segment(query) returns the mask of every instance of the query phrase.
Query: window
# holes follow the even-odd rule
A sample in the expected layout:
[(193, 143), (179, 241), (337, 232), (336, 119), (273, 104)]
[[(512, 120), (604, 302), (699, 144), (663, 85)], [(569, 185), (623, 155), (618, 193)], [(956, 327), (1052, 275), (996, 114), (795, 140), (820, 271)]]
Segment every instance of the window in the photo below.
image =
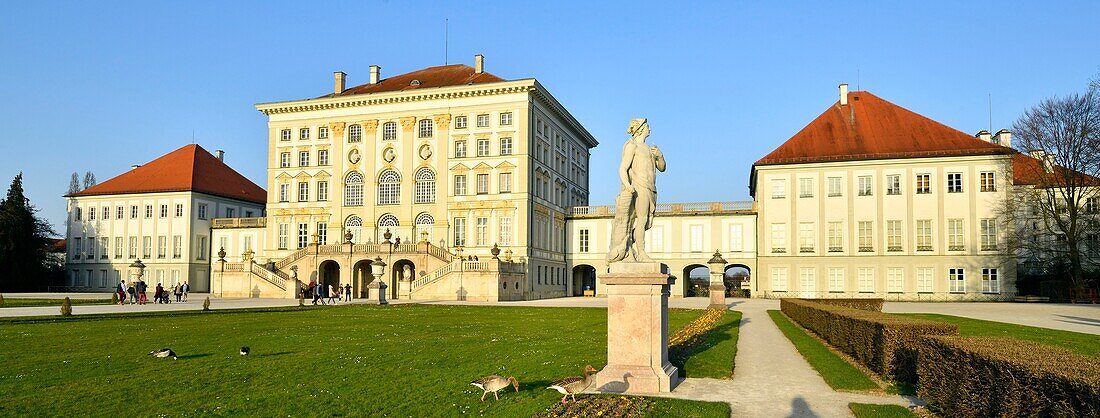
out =
[(361, 174), (357, 172), (353, 172), (346, 177), (345, 181), (344, 206), (362, 206), (363, 202), (363, 178)]
[(101, 218), (104, 220), (108, 220), (110, 214), (109, 207), (104, 206), (106, 207), (102, 207), (101, 214)]
[(88, 220), (95, 220), (96, 218), (96, 211), (94, 207), (90, 208), (89, 207), (88, 216)]
[(771, 267), (771, 279), (772, 291), (779, 292), (785, 292), (788, 288), (788, 271), (786, 267)]
[(414, 203), (431, 203), (435, 202), (436, 188), (436, 179), (435, 172), (429, 168), (425, 167), (418, 170), (414, 178), (415, 184)]
[(145, 205), (145, 212), (144, 217), (147, 219), (153, 218), (153, 205)]
[(310, 153), (307, 151), (303, 151), (299, 153), (299, 166), (302, 167), (308, 167), (310, 164)]
[(300, 128), (300, 140), (308, 140), (310, 136), (310, 129), (308, 128)]
[(982, 268), (982, 289), (983, 293), (1000, 293), (999, 272), (997, 268)]
[(283, 129), (281, 132), (281, 140), (284, 141), (289, 141), (291, 138), (291, 130), (289, 129)]
[(348, 139), (347, 139), (349, 143), (358, 143), (362, 142), (363, 130), (361, 125), (357, 124), (353, 124), (348, 127)]
[(454, 218), (454, 246), (465, 246), (466, 238), (466, 218)]
[(317, 241), (318, 245), (327, 245), (327, 223), (323, 222), (318, 222), (316, 226)]
[(328, 195), (329, 187), (328, 181), (317, 181), (317, 200), (323, 202), (328, 200)]
[(461, 140), (459, 141), (455, 141), (455, 145), (454, 150), (455, 154), (455, 158), (465, 158), (467, 153), (466, 148), (466, 141)]
[(503, 246), (511, 245), (512, 241), (512, 217), (502, 217), (498, 219), (499, 233), (499, 244)]
[[(362, 220), (358, 216), (352, 215), (346, 219), (344, 225), (345, 237), (347, 233), (351, 233), (351, 243), (361, 243), (361, 234)], [(338, 237), (338, 241), (343, 239), (342, 237)]]
[(466, 195), (466, 175), (456, 175), (454, 178), (454, 195), (459, 196)]
[(456, 116), (455, 118), (454, 125), (455, 129), (463, 129), (467, 128), (468, 124), (468, 117), (466, 116)]
[(689, 225), (689, 236), (690, 240), (689, 244), (690, 246), (689, 251), (694, 252), (703, 252), (704, 250), (703, 246), (704, 236), (703, 225)]
[(183, 204), (176, 204), (175, 207), (175, 217), (179, 218), (184, 216), (184, 212), (183, 208), (184, 208)]
[(289, 184), (279, 184), (279, 202), (289, 202)]
[(918, 293), (933, 293), (933, 268), (929, 267), (918, 267), (916, 270), (916, 285)]
[(996, 219), (989, 218), (985, 219), (981, 219), (980, 224), (981, 229), (980, 244), (982, 251), (994, 251), (998, 249), (997, 226)]
[(122, 237), (115, 237), (115, 246), (114, 259), (121, 259), (123, 256), (123, 250), (124, 242)]
[(589, 253), (589, 229), (585, 228), (578, 231), (578, 246), (579, 252), (584, 253)]
[(160, 259), (166, 258), (167, 244), (167, 236), (158, 236), (157, 253), (157, 258)]
[(136, 258), (138, 254), (138, 244), (137, 237), (129, 237), (129, 258)]
[(887, 191), (886, 190), (887, 195), (900, 195), (901, 193), (900, 175), (896, 174), (886, 175)]
[(962, 251), (965, 249), (964, 244), (963, 219), (948, 219), (947, 227), (948, 249), (950, 251)]
[(858, 271), (857, 282), (858, 280), (858, 292), (869, 293), (875, 291), (874, 274), (873, 268), (865, 267), (861, 267)]
[(318, 139), (325, 140), (329, 138), (329, 128), (327, 127), (319, 127), (318, 130)]
[(828, 189), (828, 197), (838, 197), (842, 196), (842, 181), (840, 177), (827, 177)]
[(95, 237), (87, 237), (86, 239), (88, 246), (86, 256), (85, 258), (90, 260), (95, 258), (96, 250), (96, 241)]
[(800, 270), (800, 284), (799, 290), (806, 293), (813, 293), (816, 289), (816, 269), (811, 267), (802, 267)]
[(277, 243), (278, 245), (278, 249), (283, 250), (287, 249), (288, 245), (289, 224), (283, 223), (279, 223), (278, 226), (278, 239)]
[(138, 217), (138, 206), (136, 205), (131, 205), (130, 210), (130, 218), (133, 219), (137, 219)]
[(773, 223), (771, 226), (771, 253), (786, 253), (786, 224), (778, 223)]
[(488, 218), (484, 217), (477, 217), (475, 221), (475, 237), (477, 246), (487, 246), (487, 238)]
[(872, 180), (871, 176), (858, 176), (858, 196), (872, 196)]
[(499, 179), (498, 188), (500, 193), (511, 193), (512, 189), (512, 173), (499, 173)]
[(289, 168), (290, 166), (290, 153), (288, 152), (284, 152), (280, 154), (280, 167), (283, 168)]
[(952, 293), (965, 293), (965, 273), (963, 268), (949, 268), (949, 291)]
[(500, 155), (512, 155), (513, 151), (513, 145), (512, 138), (500, 138)]
[(995, 172), (980, 172), (980, 188), (981, 192), (996, 192)]
[(73, 212), (74, 214), (74, 220), (76, 221), (80, 221), (82, 216), (82, 210), (80, 207), (76, 207)]
[(785, 198), (786, 192), (786, 181), (781, 179), (773, 179), (771, 182), (772, 190), (771, 197), (774, 199), (781, 199)]
[(174, 242), (173, 254), (173, 258), (177, 258), (177, 259), (182, 257), (182, 236), (178, 235), (173, 236)]
[(434, 127), (432, 119), (422, 119), (418, 121), (418, 138), (431, 138), (433, 135), (433, 129)]
[(660, 226), (655, 226), (647, 232), (650, 233), (651, 239), (647, 240), (647, 244), (652, 246), (651, 252), (662, 252), (664, 249), (664, 243), (663, 236), (664, 228)]
[(887, 270), (887, 292), (894, 293), (900, 293), (904, 291), (904, 269), (899, 267), (889, 267)]
[(743, 225), (739, 224), (731, 224), (729, 229), (730, 247), (730, 251), (735, 252), (739, 252), (744, 251), (744, 238)]
[(502, 126), (508, 126), (512, 125), (512, 113), (510, 112), (503, 112), (501, 113), (500, 114), (500, 123), (498, 123)]
[(930, 174), (916, 174), (916, 194), (930, 194)]
[(253, 216), (253, 211), (247, 210), (249, 211), (245, 211), (245, 213), (244, 217), (248, 218), (252, 218)]
[(829, 252), (843, 252), (843, 231), (842, 222), (837, 221), (828, 222), (828, 238)]
[(308, 244), (308, 223), (299, 223), (298, 233), (297, 248), (302, 249), (300, 248), (305, 248)]
[(814, 252), (815, 243), (814, 230), (814, 223), (799, 223), (799, 253), (810, 253)]
[(963, 191), (962, 178), (962, 173), (949, 173), (947, 176), (947, 188), (948, 193), (960, 193)]
[(887, 220), (887, 251), (894, 252), (902, 251), (902, 222), (899, 220)]
[(119, 206), (117, 207), (116, 208), (116, 219), (123, 219), (124, 215), (124, 210), (123, 206)]
[(813, 198), (813, 179), (809, 178), (799, 178), (799, 198)]
[(400, 204), (400, 183), (401, 179), (399, 174), (393, 170), (386, 170), (379, 176), (378, 197), (378, 205), (395, 205)]
[(1098, 211), (1098, 198), (1094, 196), (1095, 197), (1087, 197), (1085, 203), (1085, 209), (1086, 213), (1093, 214)]
[(199, 204), (198, 207), (197, 211), (197, 215), (198, 219), (202, 219), (203, 220), (207, 219), (207, 214), (208, 206), (205, 204)]
[(382, 140), (396, 140), (397, 134), (397, 123), (391, 121), (383, 124), (383, 133)]
[(859, 252), (874, 252), (873, 237), (873, 221), (858, 221), (858, 230)]
[(916, 220), (915, 224), (916, 240), (917, 251), (932, 251), (933, 248), (932, 243), (932, 220)]
[(489, 156), (489, 139), (477, 139), (477, 156)]
[(307, 181), (298, 183), (299, 188), (298, 193), (298, 202), (304, 202), (308, 201), (309, 197), (309, 185)]
[(477, 194), (487, 194), (489, 186), (488, 183), (488, 174), (476, 174), (476, 180)]
[(477, 127), (488, 127), (489, 125), (489, 115), (487, 114), (479, 114), (476, 118), (477, 123)]
[(144, 236), (142, 239), (142, 252), (143, 258), (148, 259), (152, 257), (152, 237), (148, 236)]
[(830, 267), (828, 270), (828, 290), (831, 292), (845, 292), (845, 287), (844, 268)]
[(196, 259), (199, 260), (205, 260), (207, 251), (207, 237), (203, 236), (200, 236), (198, 242), (197, 254)]
[(226, 208), (226, 216), (227, 218), (231, 218), (235, 216), (235, 209), (233, 208)]

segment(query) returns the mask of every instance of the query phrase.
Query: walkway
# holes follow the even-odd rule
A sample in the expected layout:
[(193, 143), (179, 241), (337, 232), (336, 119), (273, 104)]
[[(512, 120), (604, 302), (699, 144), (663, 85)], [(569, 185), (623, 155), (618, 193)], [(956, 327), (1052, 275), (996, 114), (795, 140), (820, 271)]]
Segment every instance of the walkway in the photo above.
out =
[(1059, 304), (1037, 303), (1000, 303), (986, 302), (964, 303), (906, 302), (886, 302), (883, 309), (884, 312), (929, 313), (933, 313), (1024, 325), (1100, 335), (1100, 304)]

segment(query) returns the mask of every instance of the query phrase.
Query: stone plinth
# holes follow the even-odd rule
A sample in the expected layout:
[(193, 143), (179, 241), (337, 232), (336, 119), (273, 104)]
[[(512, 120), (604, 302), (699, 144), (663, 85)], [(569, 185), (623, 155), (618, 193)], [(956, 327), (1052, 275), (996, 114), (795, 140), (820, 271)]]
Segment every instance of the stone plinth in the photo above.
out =
[(726, 290), (724, 280), (726, 260), (722, 258), (720, 252), (716, 250), (712, 258), (708, 262), (708, 266), (710, 273), (708, 291), (710, 298), (710, 303), (709, 308), (714, 309), (727, 309), (725, 295)]
[(726, 291), (724, 283), (716, 283), (712, 280), (709, 286), (710, 302), (709, 309), (727, 309), (725, 297), (725, 291)]
[(668, 362), (668, 301), (670, 280), (668, 275), (660, 273), (660, 263), (635, 263), (622, 262), (610, 264), (611, 273), (603, 276), (603, 284), (608, 300), (608, 365), (596, 375), (596, 390), (604, 392), (640, 394), (670, 392), (679, 382), (677, 369)]

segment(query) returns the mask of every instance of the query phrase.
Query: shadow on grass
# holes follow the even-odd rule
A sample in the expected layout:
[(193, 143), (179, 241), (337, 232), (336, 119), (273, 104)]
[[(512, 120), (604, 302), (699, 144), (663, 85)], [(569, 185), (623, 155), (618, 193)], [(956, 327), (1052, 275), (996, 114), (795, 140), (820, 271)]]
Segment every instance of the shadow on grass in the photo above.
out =
[(293, 354), (296, 352), (283, 351), (282, 352), (268, 353), (260, 354), (256, 356), (258, 357), (271, 357), (287, 355)]
[(179, 356), (178, 357), (179, 360), (185, 360), (194, 359), (212, 356), (214, 354), (208, 353), (203, 353), (199, 354), (194, 354)]

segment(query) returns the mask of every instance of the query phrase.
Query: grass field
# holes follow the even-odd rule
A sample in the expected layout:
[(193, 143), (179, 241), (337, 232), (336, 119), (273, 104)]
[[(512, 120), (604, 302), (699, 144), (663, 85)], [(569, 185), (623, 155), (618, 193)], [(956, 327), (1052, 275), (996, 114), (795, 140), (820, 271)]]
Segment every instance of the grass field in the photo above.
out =
[[(545, 387), (554, 379), (579, 374), (585, 363), (600, 368), (606, 363), (606, 314), (604, 309), (443, 306), (408, 305), (384, 307), (357, 305), (351, 306), (238, 313), (202, 313), (62, 319), (27, 322), (23, 320), (0, 321), (0, 393), (5, 393), (0, 415), (36, 416), (75, 415), (252, 415), (529, 416), (553, 405), (561, 396)], [(480, 392), (467, 382), (490, 373), (516, 376), (521, 385), (519, 393), (501, 391), (501, 401), (479, 402)], [(728, 405), (655, 399), (651, 414), (662, 414), (672, 408), (681, 416), (728, 416)], [(671, 310), (670, 329), (681, 327), (704, 311)], [(145, 353), (165, 346), (174, 349), (181, 359), (154, 359)], [(249, 357), (238, 356), (238, 348), (247, 344), (253, 351)]]
[(916, 418), (919, 416), (907, 408), (896, 405), (884, 405), (853, 403), (849, 403), (849, 408), (857, 418)]
[(778, 310), (769, 310), (768, 313), (779, 328), (808, 362), (834, 390), (870, 390), (879, 389), (879, 386), (861, 371), (833, 352), (829, 348), (792, 322)]
[[(30, 307), (47, 306), (59, 306), (63, 303), (63, 299), (42, 299), (20, 298), (5, 298), (3, 304), (0, 308)], [(106, 305), (111, 304), (111, 299), (70, 299), (71, 305)]]
[(726, 311), (717, 325), (698, 346), (684, 364), (674, 364), (682, 370), (681, 377), (699, 377), (725, 379), (731, 378), (734, 371), (734, 359), (736, 355), (739, 326), (742, 314), (736, 311)]
[(1020, 325), (937, 314), (898, 314), (906, 316), (949, 323), (958, 325), (960, 336), (1006, 336), (1038, 343), (1063, 347), (1089, 356), (1100, 357), (1100, 336), (1089, 334)]

